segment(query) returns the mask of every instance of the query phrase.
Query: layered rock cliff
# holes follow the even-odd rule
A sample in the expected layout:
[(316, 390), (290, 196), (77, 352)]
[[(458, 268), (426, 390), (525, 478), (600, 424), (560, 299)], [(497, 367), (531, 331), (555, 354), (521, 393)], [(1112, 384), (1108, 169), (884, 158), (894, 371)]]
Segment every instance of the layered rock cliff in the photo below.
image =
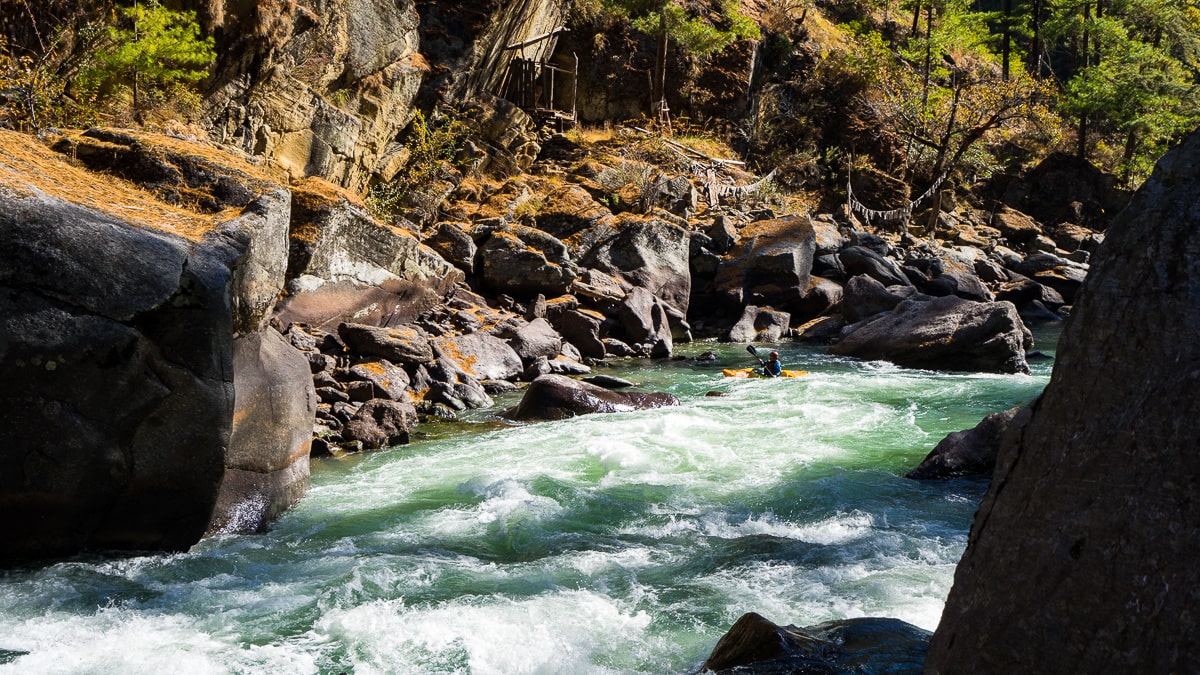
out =
[(1200, 414), (1200, 239), (1200, 133), (1194, 133), (1161, 161), (1148, 181), (1110, 227), (1060, 342), (1053, 377), (1017, 440), (1002, 449), (990, 489), (978, 513), (925, 668), (934, 673), (1097, 672), (1192, 672), (1200, 669), (1195, 606), (1200, 602), (1200, 537), (1200, 459), (1195, 452)]

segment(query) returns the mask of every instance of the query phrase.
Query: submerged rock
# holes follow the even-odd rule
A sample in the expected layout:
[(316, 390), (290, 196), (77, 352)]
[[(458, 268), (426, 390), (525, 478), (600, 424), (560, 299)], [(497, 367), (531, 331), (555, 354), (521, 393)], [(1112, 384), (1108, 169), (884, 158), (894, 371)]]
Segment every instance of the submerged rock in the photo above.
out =
[(663, 393), (615, 392), (600, 386), (578, 381), (562, 375), (547, 374), (536, 378), (530, 385), (520, 403), (504, 415), (519, 421), (557, 420), (592, 413), (628, 412), (633, 410), (674, 406), (680, 403), (674, 395)]
[(747, 613), (742, 616), (720, 640), (704, 664), (701, 672), (762, 675), (826, 675), (861, 673), (920, 673), (928, 646), (930, 632), (896, 619), (880, 618), (863, 618), (827, 622), (810, 627), (780, 626), (755, 613)]

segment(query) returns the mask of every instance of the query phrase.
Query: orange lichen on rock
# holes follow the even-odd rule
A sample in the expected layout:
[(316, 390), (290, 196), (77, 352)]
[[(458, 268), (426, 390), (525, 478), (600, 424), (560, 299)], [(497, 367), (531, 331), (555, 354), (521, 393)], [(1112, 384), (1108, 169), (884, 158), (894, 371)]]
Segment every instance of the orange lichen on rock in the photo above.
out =
[(241, 210), (233, 209), (215, 214), (204, 214), (164, 203), (150, 192), (129, 181), (89, 171), (73, 164), (63, 156), (51, 150), (33, 137), (15, 132), (0, 130), (0, 189), (15, 195), (28, 196), (41, 193), (53, 198), (87, 207), (138, 227), (171, 232), (190, 240), (198, 240), (220, 223), (236, 217)]

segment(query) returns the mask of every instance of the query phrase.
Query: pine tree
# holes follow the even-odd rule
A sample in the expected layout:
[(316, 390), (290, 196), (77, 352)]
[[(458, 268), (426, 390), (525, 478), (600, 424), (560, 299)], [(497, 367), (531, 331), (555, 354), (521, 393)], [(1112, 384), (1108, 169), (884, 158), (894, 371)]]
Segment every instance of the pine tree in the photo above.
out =
[(120, 24), (108, 27), (106, 44), (96, 54), (94, 63), (81, 74), (81, 83), (85, 89), (94, 89), (108, 98), (125, 89), (131, 92), (134, 118), (142, 123), (151, 102), (179, 93), (207, 76), (207, 69), (215, 59), (214, 42), (211, 37), (201, 38), (194, 12), (171, 11), (154, 1), (144, 5), (136, 2), (133, 6), (119, 9)]

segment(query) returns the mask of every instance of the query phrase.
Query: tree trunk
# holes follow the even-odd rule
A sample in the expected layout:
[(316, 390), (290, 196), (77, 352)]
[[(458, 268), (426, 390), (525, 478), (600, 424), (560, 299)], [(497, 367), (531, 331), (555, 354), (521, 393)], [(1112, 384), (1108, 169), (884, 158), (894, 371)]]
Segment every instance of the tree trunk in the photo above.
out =
[(1002, 80), (1007, 82), (1010, 78), (1011, 31), (1012, 8), (1012, 0), (1003, 0), (1002, 5), (1002, 43), (1001, 47), (1002, 55)]
[(916, 37), (918, 30), (922, 7), (920, 0), (918, 0), (915, 4), (913, 17), (910, 32), (910, 37)]
[(657, 46), (655, 77), (652, 95), (654, 108), (651, 113), (655, 119), (659, 118), (661, 110), (661, 103), (665, 97), (665, 86), (667, 63), (668, 37), (668, 27), (665, 3), (659, 14), (660, 18), (659, 31)]
[(1041, 79), (1043, 75), (1043, 58), (1041, 40), (1041, 24), (1042, 0), (1034, 0), (1032, 11), (1032, 35), (1030, 53), (1030, 63), (1033, 69), (1035, 79)]

